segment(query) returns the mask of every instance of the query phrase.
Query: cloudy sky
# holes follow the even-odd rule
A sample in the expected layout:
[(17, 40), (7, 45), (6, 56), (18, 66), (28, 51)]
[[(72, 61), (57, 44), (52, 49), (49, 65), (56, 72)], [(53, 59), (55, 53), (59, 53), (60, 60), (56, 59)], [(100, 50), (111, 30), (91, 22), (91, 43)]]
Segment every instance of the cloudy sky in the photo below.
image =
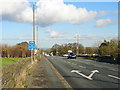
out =
[[(79, 2), (76, 0), (77, 1), (73, 2), (70, 0), (35, 0), (36, 9), (35, 10), (36, 25), (38, 26), (39, 46), (39, 47), (44, 48), (51, 48), (55, 43), (59, 44), (72, 43), (76, 42), (76, 35), (79, 35), (79, 42), (85, 46), (93, 46), (100, 42), (104, 40), (104, 39), (109, 40), (116, 38), (117, 38), (118, 30), (118, 4), (117, 0), (111, 0), (111, 2), (97, 2), (99, 0), (94, 0), (95, 2), (88, 0), (85, 2)], [(29, 42), (32, 38), (32, 0), (9, 0), (11, 1), (5, 0), (0, 0), (0, 9), (0, 17), (2, 17), (2, 21), (0, 18), (0, 26), (2, 23), (2, 28), (0, 28), (2, 32), (2, 42), (3, 44), (14, 45), (19, 42), (25, 41)]]

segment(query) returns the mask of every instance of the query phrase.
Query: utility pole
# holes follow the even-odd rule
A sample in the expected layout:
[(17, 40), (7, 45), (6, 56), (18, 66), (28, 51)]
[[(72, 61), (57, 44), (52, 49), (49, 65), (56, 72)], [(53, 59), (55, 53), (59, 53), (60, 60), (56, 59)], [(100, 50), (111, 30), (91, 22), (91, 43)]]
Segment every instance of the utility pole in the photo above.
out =
[(38, 49), (38, 26), (36, 26), (35, 33), (35, 39), (36, 45), (36, 49)]
[(79, 53), (79, 35), (77, 33), (77, 38), (76, 49), (76, 55), (80, 54)]
[(36, 51), (35, 53), (38, 57), (38, 26), (36, 26), (35, 33), (35, 37), (36, 47)]
[[(33, 41), (35, 41), (35, 6), (33, 1)], [(35, 50), (33, 50), (33, 61), (35, 61)]]

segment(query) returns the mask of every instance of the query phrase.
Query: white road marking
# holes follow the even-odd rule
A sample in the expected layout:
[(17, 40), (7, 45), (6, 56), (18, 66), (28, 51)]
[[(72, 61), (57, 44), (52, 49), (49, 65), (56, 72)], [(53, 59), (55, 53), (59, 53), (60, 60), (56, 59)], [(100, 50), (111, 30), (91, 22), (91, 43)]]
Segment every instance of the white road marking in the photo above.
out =
[(100, 72), (97, 70), (90, 71), (93, 72), (88, 76), (87, 76), (83, 74), (79, 72), (81, 71), (75, 70), (70, 71), (73, 73), (76, 73), (84, 77), (85, 78), (90, 79), (88, 80), (93, 80), (92, 77), (96, 72)]
[(100, 72), (97, 70), (92, 70), (94, 71), (90, 71), (93, 72), (88, 76), (91, 77), (97, 72)]
[(72, 63), (70, 64), (76, 65), (78, 64)]
[(107, 76), (112, 77), (120, 80), (120, 78), (112, 75), (109, 75)]
[(78, 67), (85, 68), (86, 68), (86, 67), (78, 65), (80, 66)]

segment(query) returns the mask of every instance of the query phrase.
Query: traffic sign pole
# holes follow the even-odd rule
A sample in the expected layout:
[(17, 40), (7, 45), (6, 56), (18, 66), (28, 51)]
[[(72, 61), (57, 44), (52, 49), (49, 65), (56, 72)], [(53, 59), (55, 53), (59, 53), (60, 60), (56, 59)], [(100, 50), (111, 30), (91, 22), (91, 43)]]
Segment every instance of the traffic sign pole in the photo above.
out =
[(31, 62), (33, 65), (33, 53), (31, 49)]

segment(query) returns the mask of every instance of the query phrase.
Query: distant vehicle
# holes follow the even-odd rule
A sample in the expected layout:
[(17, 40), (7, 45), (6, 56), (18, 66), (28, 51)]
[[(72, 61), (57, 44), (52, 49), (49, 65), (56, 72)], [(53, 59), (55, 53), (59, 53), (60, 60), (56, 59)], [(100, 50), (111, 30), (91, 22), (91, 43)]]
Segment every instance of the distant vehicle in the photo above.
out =
[(94, 56), (100, 56), (97, 54), (91, 54)]
[(68, 53), (68, 59), (73, 58), (77, 59), (76, 58), (76, 55), (73, 53)]
[(45, 56), (51, 56), (49, 54), (45, 54)]
[(72, 50), (68, 50), (68, 53), (72, 53)]
[(64, 54), (63, 57), (68, 57), (68, 54)]

